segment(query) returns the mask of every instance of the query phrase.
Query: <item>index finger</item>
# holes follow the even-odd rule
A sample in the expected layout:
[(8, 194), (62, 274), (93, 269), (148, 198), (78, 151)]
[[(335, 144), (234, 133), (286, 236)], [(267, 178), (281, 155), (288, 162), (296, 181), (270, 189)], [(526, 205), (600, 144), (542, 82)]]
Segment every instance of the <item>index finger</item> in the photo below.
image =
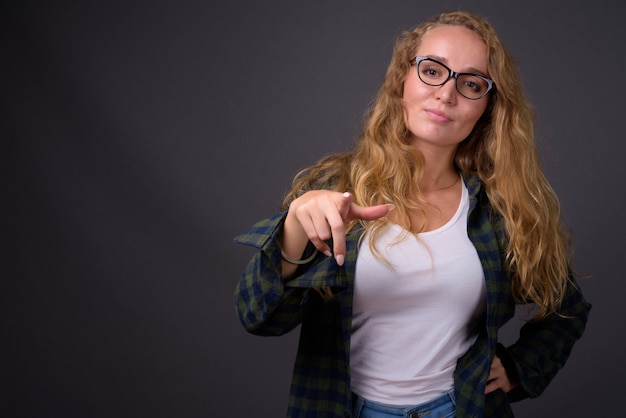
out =
[(330, 227), (331, 231), (331, 235), (333, 243), (333, 251), (334, 257), (336, 261), (339, 266), (343, 266), (345, 258), (346, 250), (346, 246), (345, 225), (343, 220), (338, 213), (327, 217), (327, 222)]

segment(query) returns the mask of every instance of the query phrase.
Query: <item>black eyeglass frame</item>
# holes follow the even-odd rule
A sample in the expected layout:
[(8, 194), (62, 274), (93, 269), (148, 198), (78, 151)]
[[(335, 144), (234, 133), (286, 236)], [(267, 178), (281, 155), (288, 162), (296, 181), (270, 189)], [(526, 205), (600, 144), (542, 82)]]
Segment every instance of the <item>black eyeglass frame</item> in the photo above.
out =
[[(470, 100), (478, 100), (484, 97), (495, 88), (495, 82), (492, 80), (482, 75), (473, 73), (459, 73), (452, 70), (444, 64), (432, 58), (425, 56), (417, 56), (409, 61), (411, 65), (415, 64), (417, 73), (419, 78), (424, 84), (432, 86), (441, 86), (448, 82), (451, 78), (455, 78), (455, 88), (460, 95)], [(465, 75), (474, 76), (480, 78), (486, 82), (487, 82), (488, 86), (485, 92), (480, 96), (476, 98), (471, 98), (464, 95), (459, 89), (458, 83), (459, 77), (463, 76)], [(436, 84), (432, 84), (423, 80), (419, 72), (419, 63), (423, 61), (431, 61), (447, 69), (449, 73), (443, 82)]]

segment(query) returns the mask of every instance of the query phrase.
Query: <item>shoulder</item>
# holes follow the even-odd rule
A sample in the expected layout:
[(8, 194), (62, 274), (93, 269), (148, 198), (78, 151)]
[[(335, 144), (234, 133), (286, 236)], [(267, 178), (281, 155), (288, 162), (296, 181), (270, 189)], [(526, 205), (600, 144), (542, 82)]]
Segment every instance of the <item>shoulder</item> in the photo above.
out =
[(482, 229), (489, 229), (493, 231), (500, 246), (504, 248), (506, 246), (507, 236), (503, 217), (493, 206), (490, 201), (484, 181), (476, 173), (462, 173), (462, 177), (468, 191), (470, 209), (469, 207), (470, 219), (474, 222), (480, 224)]
[(481, 178), (476, 173), (460, 173), (467, 189), (470, 205), (470, 212), (474, 211), (477, 207), (480, 209), (491, 208), (487, 194), (485, 185)]

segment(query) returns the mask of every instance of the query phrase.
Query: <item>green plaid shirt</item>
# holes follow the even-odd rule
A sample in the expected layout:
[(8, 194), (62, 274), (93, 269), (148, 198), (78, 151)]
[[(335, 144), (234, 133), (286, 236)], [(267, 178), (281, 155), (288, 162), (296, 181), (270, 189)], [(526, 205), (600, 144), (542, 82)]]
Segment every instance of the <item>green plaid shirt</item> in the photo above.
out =
[[(352, 417), (349, 364), (354, 275), (358, 250), (358, 240), (363, 230), (356, 229), (347, 234), (347, 252), (344, 266), (339, 267), (332, 258), (320, 254), (307, 265), (299, 267), (294, 279), (284, 282), (281, 278), (281, 257), (275, 239), (287, 213), (279, 213), (254, 225), (245, 233), (235, 238), (235, 242), (252, 246), (259, 249), (244, 271), (235, 291), (235, 304), (241, 323), (249, 333), (267, 336), (281, 335), (301, 325), (299, 346), (290, 391), (287, 417)], [(511, 294), (511, 282), (503, 266), (504, 233), (501, 224), (493, 214), (482, 184), (476, 176), (463, 175), (470, 197), (470, 207), (468, 217), (468, 235), (475, 246), (484, 271), (487, 292), (485, 324), (473, 346), (458, 360), (454, 375), (458, 417), (513, 417), (509, 402), (540, 395), (566, 361), (576, 340), (580, 338), (584, 330), (590, 306), (573, 282), (569, 285), (558, 315), (554, 314), (540, 321), (528, 322), (522, 327), (518, 341), (507, 349), (497, 342), (498, 330), (514, 315), (515, 304)], [(519, 386), (507, 394), (499, 390), (484, 396), (485, 384), (492, 359), (496, 354), (501, 358), (509, 374), (520, 382)], [(325, 301), (312, 289), (331, 286), (336, 297)]]

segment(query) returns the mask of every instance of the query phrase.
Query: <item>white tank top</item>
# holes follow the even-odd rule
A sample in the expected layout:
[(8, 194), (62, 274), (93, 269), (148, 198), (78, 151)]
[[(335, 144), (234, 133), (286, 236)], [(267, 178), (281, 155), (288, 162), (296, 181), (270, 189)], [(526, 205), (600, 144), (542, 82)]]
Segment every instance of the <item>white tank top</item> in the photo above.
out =
[(432, 400), (453, 387), (453, 374), (457, 361), (475, 341), (485, 309), (485, 286), (483, 272), (477, 253), (467, 234), (468, 192), (463, 183), (461, 202), (457, 211), (449, 222), (436, 230), (418, 234), (419, 239), (410, 234), (398, 244), (397, 239), (404, 229), (390, 222), (378, 236), (376, 246), (388, 264), (373, 255), (369, 247), (369, 234), (365, 234), (357, 259), (354, 292), (353, 318), (350, 353), (351, 391), (367, 399), (391, 405), (413, 405)]

